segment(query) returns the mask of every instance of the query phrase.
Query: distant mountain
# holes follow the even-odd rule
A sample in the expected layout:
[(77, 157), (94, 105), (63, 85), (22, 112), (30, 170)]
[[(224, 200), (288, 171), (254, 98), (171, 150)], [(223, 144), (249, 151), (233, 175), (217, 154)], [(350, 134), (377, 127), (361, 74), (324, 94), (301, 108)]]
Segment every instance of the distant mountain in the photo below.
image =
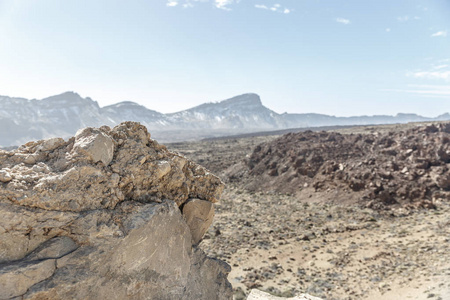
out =
[(134, 121), (146, 123), (147, 126), (151, 127), (166, 126), (167, 124), (167, 117), (163, 114), (153, 110), (148, 109), (143, 106), (133, 102), (129, 101), (126, 101), (108, 106), (101, 108), (100, 113), (102, 117), (106, 117), (112, 124), (116, 124), (125, 121)]
[(77, 93), (68, 92), (60, 95), (50, 97), (40, 100), (29, 100), (21, 98), (13, 98), (0, 96), (0, 145), (5, 146), (22, 144), (30, 140), (42, 139), (57, 136), (68, 137), (74, 133), (80, 128), (88, 126), (96, 126), (102, 124), (113, 124), (113, 122), (109, 122), (101, 117), (100, 108), (98, 103), (89, 98), (82, 98)]
[(89, 98), (83, 98), (75, 92), (68, 92), (40, 100), (0, 96), (0, 146), (20, 145), (30, 140), (43, 139), (56, 136), (65, 137), (73, 136), (78, 129), (88, 126), (100, 126), (104, 125), (113, 126), (123, 121), (139, 121), (148, 128), (154, 138), (164, 142), (196, 139), (234, 134), (302, 127), (313, 127), (322, 126), (383, 124), (438, 120), (450, 120), (450, 114), (446, 113), (434, 118), (428, 118), (413, 114), (398, 114), (394, 116), (372, 116), (338, 117), (320, 114), (279, 114), (269, 109), (263, 105), (258, 95), (250, 93), (234, 97), (220, 102), (203, 104), (177, 113), (163, 114), (130, 101), (126, 101), (100, 108), (97, 102)]
[(340, 125), (338, 126), (354, 125), (384, 124), (418, 122), (430, 120), (437, 120), (437, 119), (424, 117), (414, 114), (398, 114), (395, 116), (382, 115), (366, 116), (338, 117), (320, 114), (315, 114), (311, 113), (307, 114), (286, 114), (281, 115), (285, 123), (284, 123), (287, 128), (307, 127), (330, 126)]
[(204, 129), (212, 128), (219, 129), (254, 129), (258, 130), (262, 128), (279, 128), (278, 119), (278, 114), (263, 106), (259, 96), (255, 94), (244, 94), (233, 98), (216, 103), (206, 103), (187, 110), (167, 115), (170, 122), (178, 127), (182, 124), (182, 127), (188, 126), (189, 128)]

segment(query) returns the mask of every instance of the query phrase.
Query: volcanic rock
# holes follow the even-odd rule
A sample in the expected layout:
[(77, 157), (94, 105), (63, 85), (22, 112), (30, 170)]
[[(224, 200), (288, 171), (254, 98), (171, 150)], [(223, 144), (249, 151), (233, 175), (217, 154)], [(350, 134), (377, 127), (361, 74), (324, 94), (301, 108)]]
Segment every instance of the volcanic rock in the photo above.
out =
[(394, 204), (410, 205), (414, 206), (437, 197), (450, 198), (450, 123), (440, 123), (426, 126), (419, 126), (405, 131), (370, 134), (342, 134), (334, 132), (311, 132), (289, 133), (274, 140), (257, 146), (241, 168), (234, 167), (229, 169), (227, 176), (231, 178), (240, 178), (249, 191), (272, 191), (284, 193), (296, 193), (306, 186), (312, 186), (316, 191), (354, 191), (372, 207), (384, 207)]

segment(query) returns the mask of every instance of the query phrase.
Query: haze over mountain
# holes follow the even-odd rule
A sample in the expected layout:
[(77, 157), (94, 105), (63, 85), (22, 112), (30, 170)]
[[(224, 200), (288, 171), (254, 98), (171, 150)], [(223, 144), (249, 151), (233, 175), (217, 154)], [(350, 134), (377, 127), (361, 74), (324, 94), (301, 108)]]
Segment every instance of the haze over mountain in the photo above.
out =
[(208, 137), (292, 128), (343, 125), (359, 125), (400, 123), (435, 120), (450, 120), (450, 114), (446, 113), (434, 118), (429, 118), (413, 114), (398, 114), (394, 116), (383, 115), (373, 116), (338, 117), (314, 113), (302, 114), (276, 113), (263, 105), (258, 95), (252, 93), (240, 95), (220, 102), (203, 104), (183, 111), (167, 114), (163, 114), (130, 101), (126, 101), (104, 107), (100, 107), (97, 102), (88, 97), (84, 98), (73, 92), (68, 92), (39, 100), (0, 96), (0, 146), (20, 145), (30, 140), (44, 139), (57, 136), (66, 137), (74, 135), (78, 129), (90, 126), (98, 127), (103, 125), (114, 126), (124, 121), (137, 121), (146, 126), (154, 138), (164, 142), (198, 139)]

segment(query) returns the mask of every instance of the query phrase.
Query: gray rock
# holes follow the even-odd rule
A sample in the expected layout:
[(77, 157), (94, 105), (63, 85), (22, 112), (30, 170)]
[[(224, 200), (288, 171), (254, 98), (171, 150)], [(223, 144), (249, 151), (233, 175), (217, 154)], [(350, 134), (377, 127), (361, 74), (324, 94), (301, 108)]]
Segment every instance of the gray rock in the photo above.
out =
[(78, 245), (69, 237), (62, 236), (60, 237), (56, 237), (47, 241), (43, 243), (37, 248), (29, 255), (25, 258), (29, 261), (36, 260), (53, 259), (57, 259), (62, 257), (72, 252), (78, 248)]
[[(124, 236), (109, 234), (100, 235), (87, 246), (82, 246), (73, 252), (56, 260), (58, 268), (52, 277), (31, 287), (25, 295), (24, 299), (206, 299), (232, 299), (232, 289), (226, 277), (231, 268), (223, 262), (209, 258), (198, 248), (192, 249), (190, 231), (175, 203), (169, 200), (162, 203), (153, 203), (136, 206), (130, 203), (121, 205), (116, 212), (111, 212), (113, 218), (125, 218), (119, 221), (126, 225)], [(95, 212), (85, 217), (83, 222), (89, 224), (100, 219)], [(124, 210), (129, 214), (123, 215)]]
[(190, 229), (193, 241), (193, 244), (198, 244), (201, 240), (211, 224), (213, 220), (214, 216), (214, 207), (211, 202), (198, 199), (191, 199), (184, 203), (183, 210), (183, 215)]
[(24, 295), (31, 286), (52, 276), (56, 268), (55, 260), (46, 260), (42, 261), (27, 263), (19, 263), (0, 267), (0, 299), (7, 299)]

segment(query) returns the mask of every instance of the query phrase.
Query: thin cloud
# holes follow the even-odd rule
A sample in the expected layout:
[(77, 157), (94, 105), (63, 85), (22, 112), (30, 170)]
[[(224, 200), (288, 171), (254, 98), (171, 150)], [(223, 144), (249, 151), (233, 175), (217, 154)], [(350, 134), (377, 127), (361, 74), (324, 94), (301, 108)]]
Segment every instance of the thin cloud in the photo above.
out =
[(450, 68), (449, 59), (440, 59), (438, 60), (430, 58), (425, 60), (434, 60), (434, 62), (428, 63), (428, 67), (414, 70), (415, 71), (410, 71), (405, 74), (408, 77), (412, 78), (425, 80), (444, 81), (450, 81)]
[(385, 89), (380, 91), (393, 92), (409, 93), (430, 97), (448, 97), (450, 94), (450, 86), (436, 85), (408, 85), (408, 89)]
[(275, 11), (276, 11), (280, 8), (280, 4), (274, 4), (270, 9), (270, 10)]
[(447, 64), (442, 64), (444, 65), (439, 65), (433, 66), (434, 71), (435, 70), (438, 70), (443, 69), (449, 67), (449, 65)]
[(447, 31), (439, 31), (437, 32), (432, 34), (431, 37), (446, 37), (447, 35)]
[(268, 10), (275, 12), (281, 13), (288, 14), (293, 11), (291, 9), (284, 7), (283, 9), (282, 6), (279, 4), (277, 3), (270, 7), (269, 7), (263, 4), (256, 4), (254, 7), (259, 9)]
[(408, 76), (420, 79), (430, 79), (445, 80), (449, 80), (450, 82), (450, 71), (418, 71), (420, 72), (407, 73)]
[(231, 10), (228, 6), (232, 4), (233, 4), (234, 1), (232, 0), (215, 0), (215, 6), (220, 9), (227, 10)]
[(167, 0), (167, 1), (166, 5), (170, 7), (181, 6), (184, 8), (190, 8), (194, 7), (196, 3), (205, 3), (207, 2), (212, 3), (213, 6), (220, 9), (227, 10), (231, 10), (230, 6), (233, 4), (236, 4), (240, 2), (240, 0)]
[(166, 5), (170, 7), (174, 7), (178, 5), (178, 2), (173, 0), (168, 0), (167, 4)]
[(391, 32), (391, 28), (386, 28), (385, 31), (387, 32)]
[(336, 18), (335, 21), (342, 24), (347, 25), (351, 23), (352, 22), (348, 19), (342, 18)]
[(417, 16), (413, 16), (413, 17), (406, 15), (405, 16), (401, 16), (397, 17), (397, 21), (401, 22), (405, 22), (413, 20), (420, 20), (421, 18)]

